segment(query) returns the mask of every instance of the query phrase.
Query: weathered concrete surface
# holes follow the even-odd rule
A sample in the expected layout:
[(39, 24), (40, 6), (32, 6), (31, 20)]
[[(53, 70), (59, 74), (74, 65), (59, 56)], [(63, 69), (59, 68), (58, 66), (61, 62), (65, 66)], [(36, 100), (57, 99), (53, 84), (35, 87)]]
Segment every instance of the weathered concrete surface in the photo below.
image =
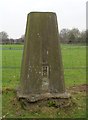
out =
[(27, 21), (26, 32), (25, 37), (25, 41), (23, 57), (21, 71), (21, 82), (20, 87), (17, 93), (18, 97), (21, 98), (26, 98), (30, 100), (28, 101), (35, 101), (42, 98), (59, 97), (68, 97), (68, 94), (65, 93), (65, 85), (64, 80), (63, 69), (61, 53), (59, 38), (58, 29), (57, 18), (55, 13), (49, 12), (32, 12), (28, 14)]

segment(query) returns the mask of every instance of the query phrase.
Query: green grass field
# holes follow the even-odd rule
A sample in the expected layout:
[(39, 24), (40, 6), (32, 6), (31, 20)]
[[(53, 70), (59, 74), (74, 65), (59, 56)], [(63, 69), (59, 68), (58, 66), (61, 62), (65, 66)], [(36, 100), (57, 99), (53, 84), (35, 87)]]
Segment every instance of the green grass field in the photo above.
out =
[[(3, 45), (2, 48), (2, 67), (3, 65), (2, 74), (2, 78), (3, 94), (3, 106), (2, 104), (3, 110), (3, 115), (6, 115), (6, 117), (14, 118), (17, 117), (33, 117), (38, 118), (56, 117), (60, 118), (63, 116), (64, 118), (73, 117), (85, 117), (85, 109), (86, 111), (85, 105), (86, 107), (85, 98), (85, 94), (84, 92), (73, 94), (73, 95), (76, 100), (77, 97), (76, 103), (80, 104), (73, 109), (72, 108), (68, 109), (68, 111), (67, 113), (65, 109), (58, 109), (51, 107), (42, 108), (42, 109), (46, 110), (42, 112), (39, 108), (34, 110), (34, 107), (31, 112), (30, 110), (28, 111), (21, 108), (20, 103), (16, 100), (16, 96), (14, 92), (14, 90), (18, 85), (20, 81), (20, 71), (22, 56), (22, 52), (23, 45)], [(69, 88), (73, 86), (77, 86), (79, 85), (86, 84), (86, 68), (85, 70), (86, 64), (86, 46), (78, 45), (61, 45), (62, 54), (64, 70), (64, 76), (65, 80), (66, 88)], [(19, 112), (17, 114), (17, 111), (21, 111)], [(82, 105), (81, 106), (81, 107), (78, 106)]]
[[(86, 48), (85, 46), (63, 45), (61, 46), (62, 50), (62, 54), (64, 69), (64, 73), (66, 85), (67, 87), (72, 86), (75, 84), (82, 84), (86, 82), (86, 69), (84, 69), (86, 66)], [(21, 63), (22, 57), (22, 52), (24, 51), (20, 50), (24, 47), (21, 45), (3, 45), (2, 48), (6, 50), (3, 50), (2, 53), (2, 64), (3, 68), (2, 72), (3, 76), (3, 87), (7, 87), (8, 86), (13, 88), (16, 87), (19, 82), (20, 72)], [(72, 69), (67, 69), (69, 68), (74, 68)], [(16, 48), (18, 50), (15, 50)], [(12, 47), (12, 51), (11, 49)], [(15, 49), (13, 49), (14, 47)]]

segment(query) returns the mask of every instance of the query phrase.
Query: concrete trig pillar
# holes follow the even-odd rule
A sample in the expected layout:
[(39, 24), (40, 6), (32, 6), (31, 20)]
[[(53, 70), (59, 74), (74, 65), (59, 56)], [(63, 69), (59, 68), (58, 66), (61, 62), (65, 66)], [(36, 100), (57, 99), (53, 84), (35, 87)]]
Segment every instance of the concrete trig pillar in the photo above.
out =
[(22, 63), (21, 72), (21, 77), (20, 86), (18, 91), (17, 94), (19, 98), (24, 98), (32, 102), (46, 98), (64, 98), (68, 97), (68, 94), (66, 94), (65, 89), (64, 76), (61, 53), (59, 37), (57, 19), (56, 14), (51, 12), (32, 12), (28, 14), (27, 21), (26, 30), (24, 47)]

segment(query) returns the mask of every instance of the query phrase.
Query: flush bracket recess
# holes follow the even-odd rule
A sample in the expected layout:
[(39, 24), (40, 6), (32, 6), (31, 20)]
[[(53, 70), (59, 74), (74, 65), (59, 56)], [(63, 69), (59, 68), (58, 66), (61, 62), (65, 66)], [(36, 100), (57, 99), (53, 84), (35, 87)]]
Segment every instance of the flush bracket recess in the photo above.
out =
[(42, 76), (45, 78), (49, 78), (50, 70), (50, 68), (48, 64), (47, 63), (43, 63), (42, 66)]

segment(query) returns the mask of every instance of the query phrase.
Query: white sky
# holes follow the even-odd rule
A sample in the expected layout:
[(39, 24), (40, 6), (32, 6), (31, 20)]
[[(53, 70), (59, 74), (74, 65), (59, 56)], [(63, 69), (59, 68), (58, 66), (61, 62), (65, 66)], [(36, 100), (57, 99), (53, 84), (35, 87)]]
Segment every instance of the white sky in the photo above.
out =
[(59, 30), (66, 28), (70, 29), (74, 28), (74, 27), (79, 29), (80, 30), (85, 30), (86, 28), (86, 1), (88, 0), (0, 0), (0, 31), (6, 31), (8, 34), (10, 38), (18, 38), (25, 33), (26, 23), (27, 18), (27, 14), (32, 11), (44, 11), (56, 12), (58, 19), (58, 24)]

